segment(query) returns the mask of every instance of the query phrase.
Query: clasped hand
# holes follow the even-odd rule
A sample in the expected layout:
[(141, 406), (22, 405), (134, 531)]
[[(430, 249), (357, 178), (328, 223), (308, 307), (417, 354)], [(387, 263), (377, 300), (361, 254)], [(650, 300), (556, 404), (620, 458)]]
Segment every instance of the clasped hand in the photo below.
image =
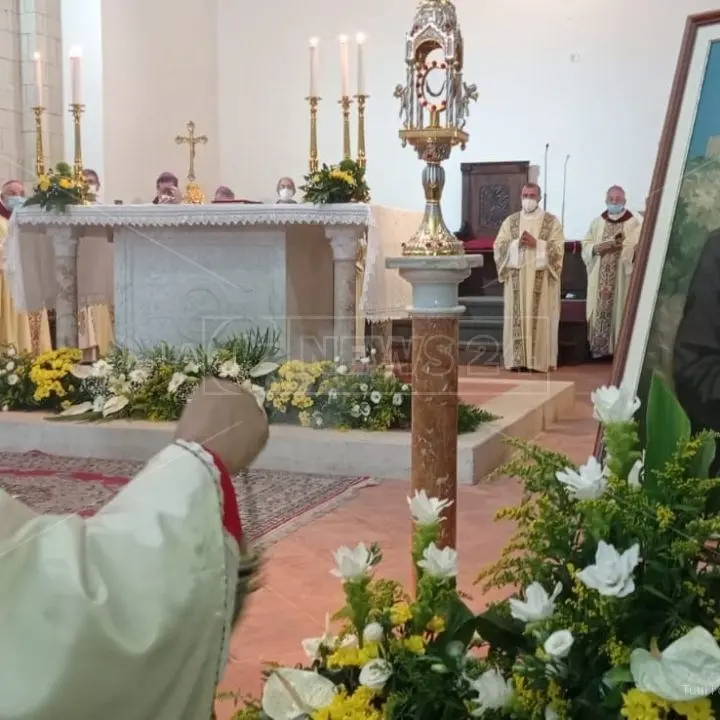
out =
[(520, 247), (526, 247), (535, 248), (537, 245), (537, 241), (531, 234), (524, 230), (520, 238)]

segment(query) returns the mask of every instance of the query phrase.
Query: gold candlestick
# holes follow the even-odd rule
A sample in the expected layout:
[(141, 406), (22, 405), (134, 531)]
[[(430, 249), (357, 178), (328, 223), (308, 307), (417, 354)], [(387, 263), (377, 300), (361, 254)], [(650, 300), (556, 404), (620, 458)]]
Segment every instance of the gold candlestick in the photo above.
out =
[(43, 121), (42, 117), (46, 109), (41, 106), (36, 106), (32, 108), (35, 118), (35, 128), (36, 138), (35, 149), (36, 153), (35, 164), (35, 170), (37, 178), (44, 175), (46, 171), (44, 151), (43, 126)]
[(310, 143), (308, 163), (310, 174), (317, 173), (319, 166), (317, 132), (317, 121), (318, 105), (321, 99), (319, 96), (311, 96), (306, 98), (310, 106)]
[(85, 180), (82, 147), (82, 118), (85, 108), (84, 104), (74, 103), (70, 103), (70, 112), (73, 119), (74, 133), (74, 145), (73, 176), (75, 181), (81, 189), (84, 204), (89, 203), (89, 189)]
[(350, 122), (350, 107), (352, 103), (352, 99), (348, 96), (343, 96), (339, 102), (342, 108), (343, 124), (343, 160), (351, 160)]
[(368, 95), (356, 95), (358, 110), (358, 150), (357, 163), (359, 167), (365, 168), (367, 163), (366, 150), (365, 125), (365, 111)]

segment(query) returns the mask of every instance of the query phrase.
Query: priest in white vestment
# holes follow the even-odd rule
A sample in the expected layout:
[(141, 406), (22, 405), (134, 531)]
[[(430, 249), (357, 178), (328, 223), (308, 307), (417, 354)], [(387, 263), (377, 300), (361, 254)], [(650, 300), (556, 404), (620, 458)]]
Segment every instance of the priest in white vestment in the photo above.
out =
[(609, 188), (606, 197), (606, 210), (593, 221), (582, 244), (582, 257), (587, 269), (588, 279), (586, 310), (590, 351), (594, 359), (612, 356), (617, 345), (636, 249), (640, 235), (642, 220), (626, 209), (626, 196), (622, 187), (616, 185)]
[(268, 439), (267, 419), (252, 394), (231, 383), (210, 380), (202, 384), (177, 425), (176, 440), (150, 460), (143, 470), (106, 506), (93, 517), (38, 515), (0, 489), (0, 719), (7, 720), (208, 720), (212, 716), (216, 685), (226, 662), (229, 636), (248, 587), (252, 564), (245, 553), (239, 514), (230, 476), (251, 464)]
[(564, 251), (564, 235), (560, 220), (540, 208), (541, 190), (536, 183), (528, 183), (522, 189), (522, 210), (509, 216), (501, 226), (494, 244), (494, 256), (499, 280), (504, 286), (503, 358), (506, 369), (545, 372), (557, 369), (558, 333), (560, 310), (560, 288)]

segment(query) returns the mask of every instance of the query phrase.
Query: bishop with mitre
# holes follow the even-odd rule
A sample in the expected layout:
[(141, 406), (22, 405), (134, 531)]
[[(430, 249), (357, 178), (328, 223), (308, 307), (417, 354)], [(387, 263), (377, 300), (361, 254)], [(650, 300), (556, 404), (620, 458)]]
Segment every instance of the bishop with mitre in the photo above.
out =
[(594, 359), (612, 356), (617, 345), (636, 248), (639, 240), (642, 221), (626, 208), (625, 192), (622, 187), (615, 185), (607, 190), (605, 211), (593, 221), (582, 244), (582, 257), (587, 269), (588, 279), (586, 310), (590, 351)]
[(93, 517), (39, 515), (0, 489), (0, 719), (7, 720), (99, 719), (106, 720), (208, 720), (212, 715), (217, 684), (226, 662), (230, 634), (245, 597), (253, 564), (247, 556), (231, 474), (249, 466), (269, 437), (267, 418), (251, 393), (232, 383), (207, 379), (196, 392), (178, 424), (175, 441), (159, 452), (123, 490)]
[(560, 314), (560, 286), (564, 252), (564, 236), (562, 226), (558, 218), (540, 208), (541, 190), (536, 183), (528, 183), (522, 189), (522, 210), (509, 216), (502, 224), (494, 243), (494, 256), (499, 280), (504, 286), (503, 358), (506, 369), (546, 372), (557, 368), (559, 318)]

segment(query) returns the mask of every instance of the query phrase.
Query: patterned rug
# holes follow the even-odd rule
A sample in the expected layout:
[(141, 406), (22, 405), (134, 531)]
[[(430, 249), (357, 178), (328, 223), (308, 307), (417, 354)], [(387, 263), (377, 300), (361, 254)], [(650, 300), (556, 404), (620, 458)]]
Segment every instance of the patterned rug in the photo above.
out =
[[(74, 513), (89, 517), (110, 500), (143, 466), (139, 462), (59, 457), (37, 452), (22, 454), (0, 452), (0, 487), (40, 513)], [(334, 476), (322, 476), (294, 473), (251, 470), (245, 478), (234, 478), (245, 534), (249, 540), (266, 547), (299, 527), (339, 506), (356, 494), (359, 489), (372, 483), (366, 478)]]

